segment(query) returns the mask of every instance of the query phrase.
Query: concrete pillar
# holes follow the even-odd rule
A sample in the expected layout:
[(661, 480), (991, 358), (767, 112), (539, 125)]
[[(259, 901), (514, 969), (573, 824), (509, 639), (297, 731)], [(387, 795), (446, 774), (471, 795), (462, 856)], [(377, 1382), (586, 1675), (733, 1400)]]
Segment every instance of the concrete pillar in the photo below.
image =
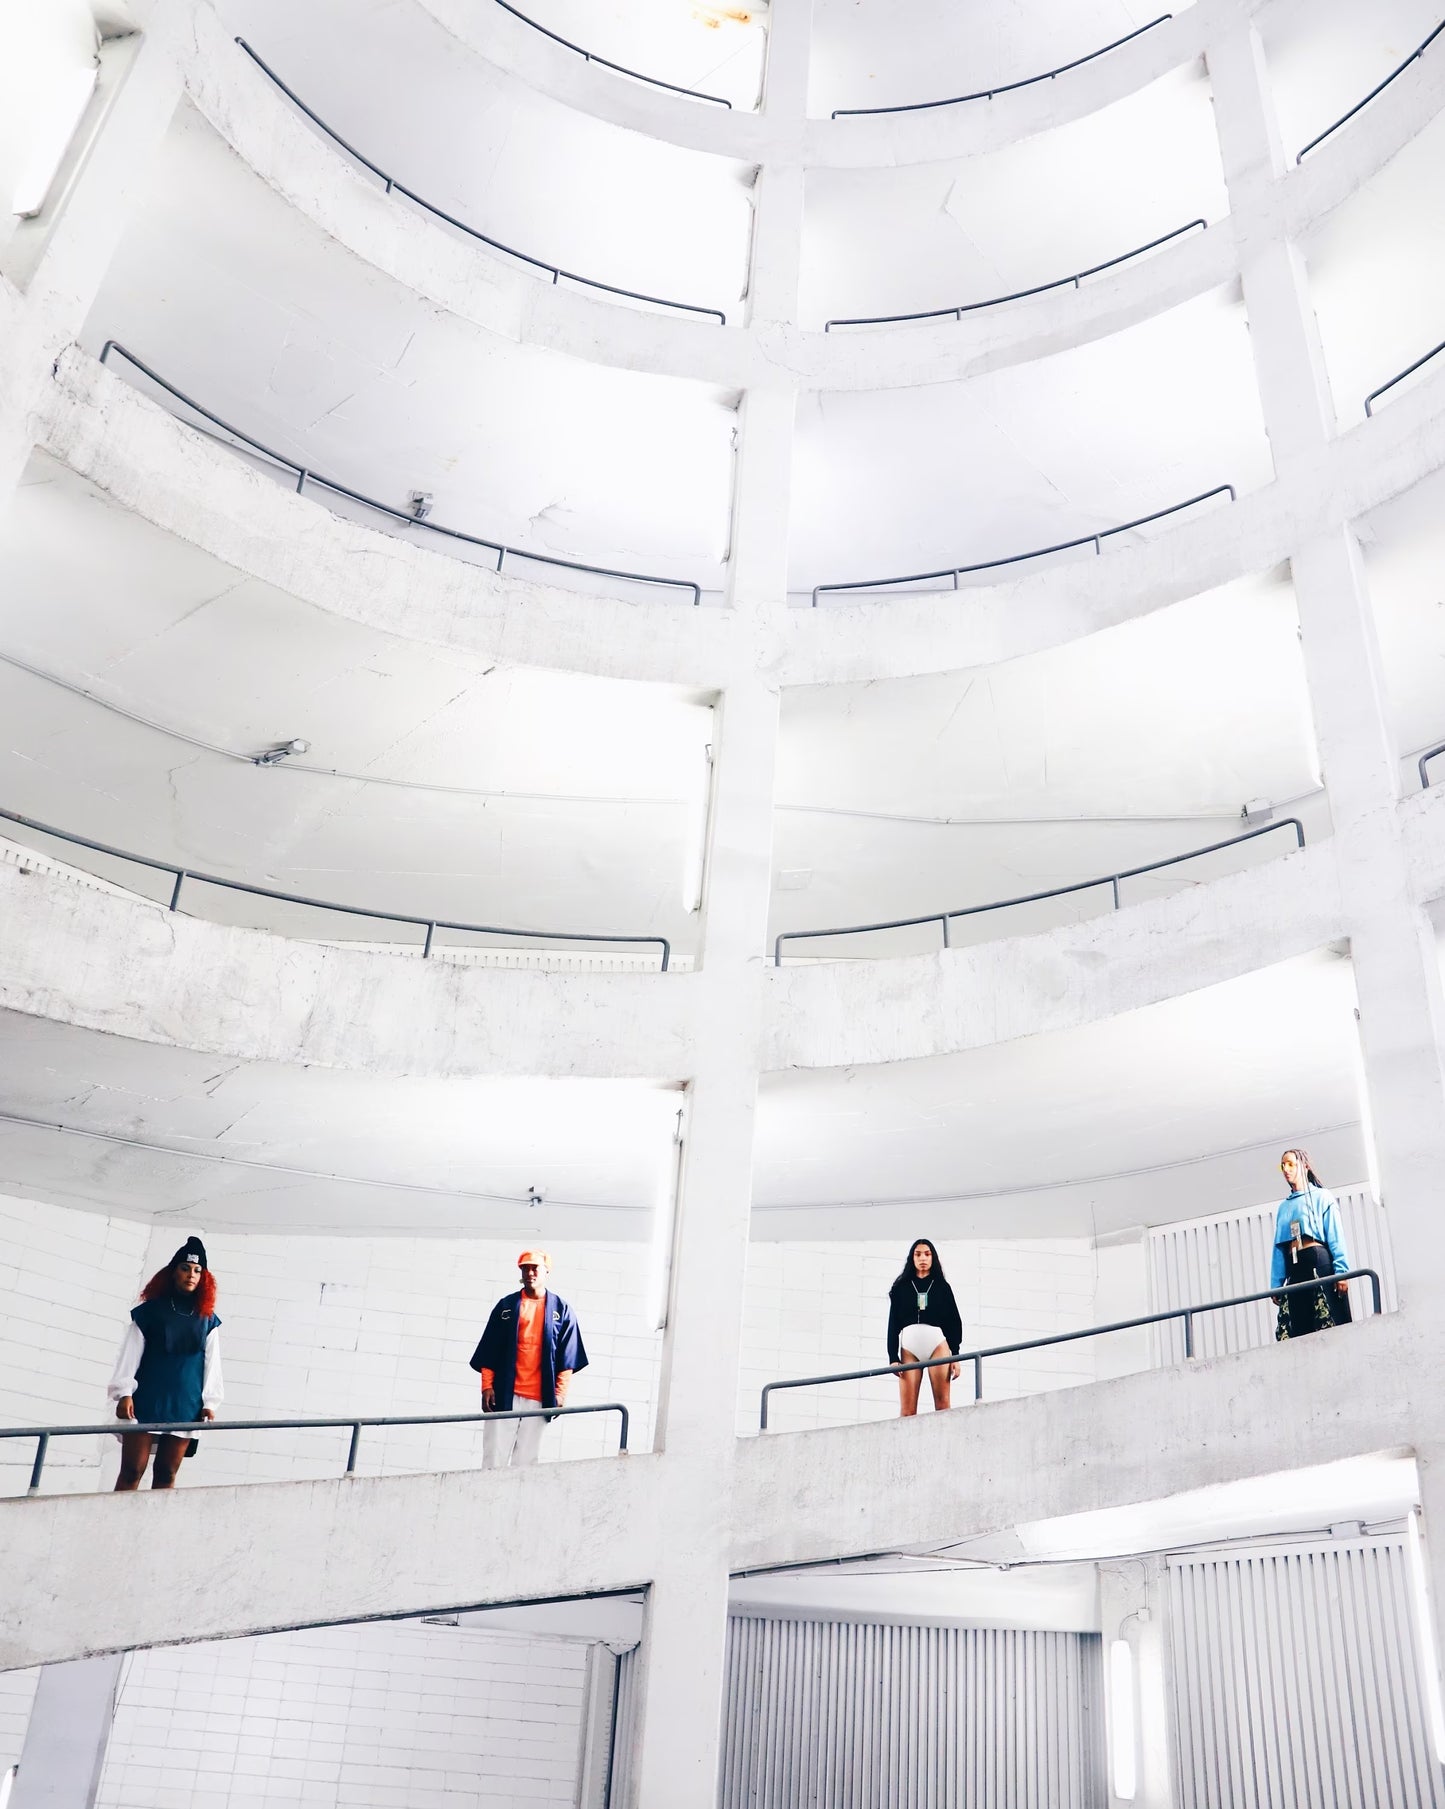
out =
[[(1359, 1007), (1361, 1044), (1381, 1184), (1400, 1261), (1402, 1307), (1414, 1299), (1438, 1301), (1445, 1288), (1436, 1265), (1409, 1261), (1407, 1251), (1424, 1248), (1437, 1215), (1438, 1176), (1445, 1171), (1445, 1010), (1432, 930), (1412, 890), (1398, 814), (1400, 767), (1373, 618), (1357, 544), (1346, 528), (1294, 548), (1292, 566), (1304, 656), (1350, 938)], [(1302, 259), (1275, 219), (1273, 184), (1285, 166), (1259, 35), (1251, 23), (1235, 20), (1207, 50), (1221, 153), (1239, 238), (1242, 282), (1264, 416), (1279, 479), (1303, 485), (1319, 479), (1319, 458), (1335, 431), (1335, 418)]]
[(34, 1698), (9, 1809), (94, 1809), (126, 1654), (116, 1654), (44, 1666)]
[(99, 102), (105, 110), (77, 170), (38, 218), (22, 223), (5, 246), (4, 276), (21, 298), (0, 339), (0, 505), (7, 504), (36, 440), (35, 417), (57, 355), (78, 336), (98, 293), (131, 210), (147, 178), (183, 91), (179, 49), (184, 10), (177, 0), (162, 0), (153, 8), (144, 37), (108, 41), (103, 48)]
[(1133, 1655), (1136, 1779), (1136, 1790), (1132, 1800), (1115, 1795), (1113, 1768), (1110, 1764), (1106, 1799), (1111, 1809), (1130, 1800), (1134, 1809), (1173, 1809), (1176, 1802), (1169, 1699), (1170, 1686), (1165, 1583), (1163, 1561), (1155, 1557), (1099, 1565), (1100, 1610), (1106, 1677), (1106, 1703), (1112, 1704), (1107, 1685), (1110, 1649), (1115, 1640), (1123, 1639)]
[[(1426, 1599), (1420, 1656), (1422, 1679), (1437, 1740), (1445, 1736), (1445, 1648), (1442, 1644), (1442, 1631), (1445, 1627), (1445, 1444), (1435, 1436), (1416, 1445), (1421, 1505), (1421, 1548)], [(1437, 1745), (1436, 1757), (1445, 1765), (1445, 1753)]]

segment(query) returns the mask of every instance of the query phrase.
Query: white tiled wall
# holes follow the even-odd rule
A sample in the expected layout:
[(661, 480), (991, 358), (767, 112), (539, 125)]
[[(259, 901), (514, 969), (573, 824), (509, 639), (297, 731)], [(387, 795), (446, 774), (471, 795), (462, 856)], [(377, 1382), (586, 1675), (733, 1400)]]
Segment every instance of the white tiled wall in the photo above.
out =
[[(135, 1223), (0, 1195), (0, 1426), (97, 1422), (108, 1417), (103, 1391), (111, 1373), (126, 1316), (138, 1293), (148, 1228)], [(44, 1486), (51, 1491), (94, 1489), (103, 1457), (115, 1443), (114, 1439), (53, 1440), (47, 1459)], [(0, 1494), (24, 1493), (34, 1452), (30, 1441), (0, 1441)]]
[[(754, 1244), (750, 1250), (738, 1414), (739, 1433), (757, 1431), (759, 1392), (765, 1381), (872, 1367), (885, 1363), (889, 1287), (903, 1265), (908, 1246), (891, 1241), (829, 1244)], [(940, 1242), (939, 1255), (961, 1312), (965, 1349), (999, 1345), (1081, 1327), (1095, 1320), (1096, 1259), (1088, 1239)], [(897, 1383), (885, 1378), (775, 1394), (770, 1401), (770, 1428), (796, 1430), (892, 1416), (898, 1409)], [(1090, 1340), (986, 1362), (983, 1383), (986, 1400), (1094, 1381), (1097, 1346)], [(967, 1366), (954, 1388), (954, 1404), (972, 1399), (972, 1370)], [(921, 1411), (930, 1411), (926, 1383)]]
[(256, 1809), (299, 1804), (310, 1809), (532, 1809), (573, 1804), (579, 1756), (586, 1652), (583, 1642), (455, 1628), (396, 1623), (339, 1627), (136, 1653), (124, 1677), (96, 1809)]
[(0, 1672), (0, 1779), (19, 1761), (35, 1692), (40, 1674), (39, 1668)]

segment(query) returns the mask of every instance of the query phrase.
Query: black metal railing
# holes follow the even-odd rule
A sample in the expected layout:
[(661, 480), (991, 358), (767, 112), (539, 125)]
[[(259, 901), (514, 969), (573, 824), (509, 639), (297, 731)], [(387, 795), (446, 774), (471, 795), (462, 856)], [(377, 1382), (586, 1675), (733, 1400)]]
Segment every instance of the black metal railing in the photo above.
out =
[(935, 109), (980, 100), (990, 100), (996, 95), (1014, 91), (1049, 80), (1099, 58), (1144, 34), (1173, 17), (1167, 12), (1124, 36), (1082, 56), (1039, 74), (1011, 82), (998, 84), (989, 89), (933, 101), (901, 104), (891, 106), (833, 109), (831, 118), (892, 114)]
[(1222, 484), (1179, 503), (1113, 527), (1051, 545), (981, 562), (894, 577), (848, 582), (836, 582), (814, 585), (812, 592), (812, 606), (817, 607), (820, 594), (892, 588), (950, 578), (956, 591), (961, 576), (992, 570), (1092, 544), (1096, 554), (1101, 554), (1103, 541), (1185, 510), (1226, 493), (1232, 503), (1237, 498), (1233, 484)]
[(135, 1432), (188, 1437), (225, 1432), (277, 1430), (349, 1429), (351, 1434), (345, 1473), (354, 1475), (362, 1429), (482, 1423), (489, 1421), (541, 1418), (548, 1421), (554, 1418), (616, 1412), (620, 1417), (619, 1455), (627, 1454), (630, 1417), (628, 1408), (620, 1402), (610, 1402), (566, 1407), (522, 1409), (496, 1412), (425, 1416), (396, 1416), (178, 1422), (141, 1422), (113, 1419), (97, 1424), (74, 1426), (23, 1427), (0, 1428), (0, 1440), (33, 1438), (37, 1443), (27, 1494), (37, 1495), (51, 1439)]
[(385, 193), (401, 195), (424, 211), (488, 247), (550, 275), (554, 286), (562, 279), (614, 295), (668, 309), (714, 318), (725, 327), (727, 318), (724, 310), (636, 291), (577, 273), (503, 243), (435, 205), (382, 169), (342, 137), (295, 93), (243, 38), (237, 36), (235, 42), (304, 115), (349, 156), (384, 183)]
[(1373, 405), (1376, 400), (1445, 350), (1445, 341), (1436, 346), (1399, 372), (1366, 397), (1364, 406), (1366, 417), (1372, 416)]
[(959, 322), (966, 313), (983, 310), (1069, 286), (1080, 287), (1082, 280), (1125, 263), (1198, 228), (1208, 230), (1208, 220), (1197, 218), (1184, 225), (1115, 257), (1075, 273), (1004, 295), (952, 307), (883, 316), (831, 318), (825, 322), (825, 333), (835, 327), (895, 324), (951, 317)]
[(1311, 151), (1371, 103), (1414, 62), (1445, 29), (1445, 21), (1441, 21), (1432, 31), (1423, 42), (1388, 75), (1358, 102), (1306, 145), (1297, 155), (1297, 164)]
[(1265, 824), (1230, 838), (1154, 862), (1087, 880), (1030, 894), (941, 913), (828, 929), (799, 930), (781, 933), (775, 938), (774, 965), (780, 967), (784, 942), (870, 933), (939, 924), (942, 930), (942, 947), (950, 948), (949, 924), (952, 919), (975, 916), (1044, 901), (1109, 885), (1112, 889), (1113, 910), (1121, 909), (1120, 882), (1223, 850), (1286, 828), (1293, 828), (1300, 848), (1306, 844), (1301, 820), (1291, 817)]
[(694, 90), (647, 75), (592, 52), (563, 37), (503, 0), (496, 0), (503, 10), (561, 46), (583, 57), (585, 61), (608, 69), (645, 84), (731, 109), (732, 103), (725, 98)]
[(974, 1402), (982, 1401), (982, 1367), (985, 1359), (1016, 1354), (1142, 1328), (1183, 1319), (1186, 1361), (1194, 1357), (1193, 1319), (1197, 1315), (1221, 1311), (1333, 1285), (1338, 1282), (1365, 1277), (1371, 1284), (1373, 1311), (1377, 1316), (1382, 1310), (1380, 1281), (1376, 1270), (1359, 1268), (1309, 1281), (1287, 1285), (1229, 1299), (1176, 1308), (1107, 1324), (918, 1362), (777, 1381), (763, 1386), (760, 1401), (760, 1431), (768, 1428), (770, 1396), (776, 1392), (918, 1372), (953, 1364), (973, 1366)]
[(166, 875), (174, 881), (166, 909), (178, 912), (184, 883), (190, 881), (279, 902), (383, 922), (404, 924), (426, 931), (421, 958), (430, 958), (437, 930), (535, 940), (656, 946), (660, 954), (660, 972), (669, 971), (670, 943), (667, 937), (579, 933), (513, 928), (451, 921), (327, 901), (201, 872), (122, 850), (0, 807), (0, 820)]
[(496, 553), (495, 571), (500, 573), (508, 556), (552, 567), (653, 586), (689, 591), (695, 607), (701, 604), (701, 587), (695, 581), (662, 577), (603, 567), (543, 554), (464, 532), (400, 510), (327, 477), (275, 450), (239, 429), (194, 400), (117, 341), (106, 340), (98, 361), (105, 364), (112, 350), (194, 412), (254, 452), (297, 477), (296, 492), (301, 495), (308, 483), (357, 503), (398, 522)]
[(1445, 742), (1423, 752), (1418, 759), (1418, 771), (1422, 789), (1428, 789), (1431, 783), (1427, 768), (1430, 762), (1445, 754)]

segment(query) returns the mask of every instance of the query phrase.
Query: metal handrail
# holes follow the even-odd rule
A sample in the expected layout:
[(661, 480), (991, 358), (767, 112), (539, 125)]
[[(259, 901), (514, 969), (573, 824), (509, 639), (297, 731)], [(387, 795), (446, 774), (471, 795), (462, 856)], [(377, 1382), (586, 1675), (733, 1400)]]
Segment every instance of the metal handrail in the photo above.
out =
[(1078, 289), (1083, 279), (1120, 265), (1198, 228), (1208, 230), (1208, 220), (1197, 218), (1176, 229), (1122, 254), (1078, 272), (1012, 293), (953, 307), (876, 317), (837, 317), (825, 322), (824, 332), (829, 332), (833, 326), (854, 326), (902, 323), (948, 317), (961, 321), (964, 314), (986, 309), (1072, 285)]
[(1445, 350), (1445, 340), (1436, 346), (1402, 370), (1366, 397), (1364, 407), (1367, 418), (1372, 415), (1374, 402), (1381, 396)]
[(431, 957), (435, 932), (440, 930), (568, 942), (598, 942), (655, 945), (661, 950), (660, 972), (669, 971), (670, 940), (662, 936), (594, 934), (511, 928), (442, 920), (316, 899), (181, 867), (113, 847), (0, 807), (0, 819), (114, 858), (129, 861), (174, 878), (167, 910), (177, 912), (184, 882), (190, 880), (276, 901), (381, 921), (407, 924), (427, 931), (421, 958)]
[(731, 110), (732, 103), (725, 98), (700, 92), (647, 75), (617, 63), (583, 48), (536, 21), (505, 0), (497, 0), (497, 4), (513, 16), (563, 47), (580, 55), (588, 62), (602, 66), (643, 83), (689, 97), (721, 105)]
[(1445, 754), (1445, 742), (1423, 752), (1417, 762), (1422, 789), (1428, 789), (1431, 782), (1427, 772), (1428, 763), (1440, 756)]
[(990, 89), (934, 101), (879, 107), (833, 109), (831, 117), (891, 114), (934, 109), (984, 99), (992, 99), (995, 95), (1013, 91), (1048, 80), (1107, 54), (1172, 18), (1172, 13), (1166, 13), (1110, 43), (1058, 67), (1021, 80), (1000, 84)]
[(1441, 21), (1416, 49), (1374, 88), (1350, 109), (1307, 144), (1297, 155), (1297, 165), (1311, 151), (1368, 105), (1415, 61), (1445, 29), (1445, 20)]
[(982, 1401), (982, 1365), (985, 1358), (1003, 1356), (1113, 1334), (1179, 1319), (1184, 1319), (1186, 1361), (1194, 1357), (1193, 1316), (1237, 1307), (1358, 1278), (1367, 1278), (1371, 1284), (1374, 1314), (1381, 1314), (1381, 1285), (1376, 1270), (1361, 1268), (1232, 1298), (1168, 1310), (1098, 1326), (906, 1364), (776, 1381), (763, 1386), (760, 1399), (760, 1430), (768, 1430), (769, 1396), (779, 1391), (917, 1372), (946, 1365), (970, 1363), (973, 1367), (974, 1402)]
[(812, 592), (812, 606), (817, 608), (819, 594), (895, 587), (951, 577), (956, 591), (960, 576), (999, 568), (1081, 546), (1093, 544), (1096, 554), (1101, 554), (1103, 541), (1227, 493), (1232, 503), (1237, 498), (1233, 484), (1222, 484), (1181, 502), (1113, 527), (1055, 544), (983, 562), (888, 578), (849, 582), (836, 582), (814, 585)]
[(941, 924), (944, 949), (950, 948), (949, 921), (955, 918), (973, 916), (1047, 900), (1108, 885), (1112, 887), (1113, 909), (1121, 909), (1119, 881), (1180, 864), (1291, 826), (1296, 831), (1297, 847), (1305, 847), (1305, 836), (1301, 820), (1289, 816), (1217, 842), (1161, 860), (1100, 877), (1030, 894), (942, 913), (828, 929), (801, 930), (781, 933), (775, 939), (774, 966), (780, 966), (784, 941), (815, 939), (915, 927), (935, 923)]
[(427, 1426), (534, 1418), (553, 1419), (559, 1417), (615, 1412), (620, 1416), (619, 1455), (627, 1455), (630, 1418), (628, 1406), (617, 1401), (568, 1407), (521, 1409), (482, 1413), (423, 1416), (395, 1416), (257, 1420), (137, 1422), (116, 1419), (92, 1425), (0, 1428), (0, 1439), (35, 1438), (37, 1445), (27, 1495), (37, 1494), (51, 1438), (139, 1432), (148, 1434), (197, 1436), (202, 1433), (265, 1430), (330, 1429), (351, 1428), (351, 1437), (345, 1474), (355, 1474), (361, 1429), (370, 1427)]
[(501, 242), (441, 209), (391, 176), (349, 143), (300, 98), (242, 37), (236, 36), (235, 42), (304, 115), (351, 157), (383, 182), (386, 192), (400, 194), (430, 214), (490, 247), (551, 275), (554, 287), (561, 277), (601, 291), (654, 305), (718, 319), (719, 324), (726, 326), (726, 314), (719, 309), (635, 291), (595, 279), (555, 265)]
[(397, 521), (471, 545), (482, 547), (497, 554), (496, 572), (500, 573), (507, 555), (563, 569), (690, 592), (694, 606), (701, 606), (701, 586), (695, 581), (654, 576), (593, 565), (535, 552), (467, 533), (410, 514), (353, 489), (298, 463), (239, 429), (199, 403), (162, 376), (118, 341), (106, 340), (98, 359), (103, 366), (112, 350), (185, 405), (257, 453), (297, 476), (296, 492), (301, 495), (307, 482), (349, 499)]

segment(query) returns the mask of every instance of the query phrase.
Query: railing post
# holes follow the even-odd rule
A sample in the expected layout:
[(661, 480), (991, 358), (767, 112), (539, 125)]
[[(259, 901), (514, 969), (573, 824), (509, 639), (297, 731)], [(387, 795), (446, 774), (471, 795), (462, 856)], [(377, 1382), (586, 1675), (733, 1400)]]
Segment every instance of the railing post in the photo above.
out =
[(36, 1449), (28, 1491), (28, 1494), (33, 1495), (39, 1492), (40, 1480), (48, 1448), (49, 1434), (41, 1431), (37, 1436)]
[(628, 1453), (630, 1414), (625, 1404), (619, 1404), (621, 1419), (619, 1439), (619, 1455)]
[(951, 947), (949, 925), (949, 919), (946, 913), (941, 918), (943, 948), (946, 950)]
[(346, 1473), (350, 1475), (355, 1473), (361, 1427), (360, 1422), (352, 1422), (351, 1434), (346, 1469)]
[(973, 1359), (974, 1381), (974, 1403), (980, 1402), (982, 1398), (982, 1366), (983, 1360), (981, 1355), (975, 1355)]
[(1187, 1310), (1183, 1313), (1184, 1325), (1185, 1359), (1190, 1361), (1194, 1356), (1193, 1316), (1191, 1311)]
[(298, 470), (296, 489), (296, 494), (301, 494), (303, 491), (308, 472), (303, 468)]
[(433, 938), (436, 926), (434, 922), (428, 922), (426, 929), (426, 935), (424, 943), (423, 958), (429, 958), (432, 948)]
[(1116, 911), (1121, 908), (1119, 880), (1118, 876), (1111, 876), (1110, 882), (1112, 891), (1113, 907)]
[(1378, 1316), (1382, 1312), (1381, 1286), (1378, 1274), (1372, 1270), (1369, 1274), (1372, 1292), (1374, 1314)]
[(176, 877), (168, 908), (173, 912), (177, 910), (183, 883), (186, 876), (185, 870), (177, 870)]
[(766, 1431), (768, 1427), (769, 1401), (771, 1390), (771, 1384), (765, 1385), (761, 1393), (760, 1408), (760, 1431)]

